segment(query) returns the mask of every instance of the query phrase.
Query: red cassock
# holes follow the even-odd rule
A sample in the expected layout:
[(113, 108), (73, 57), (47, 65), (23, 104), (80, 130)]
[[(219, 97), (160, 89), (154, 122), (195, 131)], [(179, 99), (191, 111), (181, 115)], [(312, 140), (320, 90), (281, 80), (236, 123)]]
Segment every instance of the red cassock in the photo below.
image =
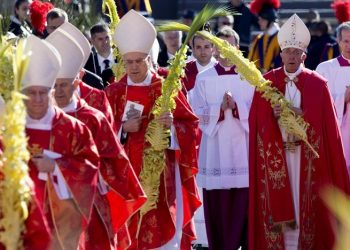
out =
[[(105, 249), (103, 250), (113, 249), (114, 241), (116, 233), (120, 230), (123, 225), (141, 206), (146, 201), (146, 197), (144, 193), (126, 154), (105, 116), (99, 111), (91, 107), (82, 99), (78, 99), (77, 108), (75, 112), (67, 113), (84, 123), (91, 131), (97, 147), (100, 157), (100, 172), (104, 180), (108, 185), (108, 193), (104, 196), (97, 190), (93, 208), (92, 219), (89, 225), (86, 245), (86, 249)], [(128, 242), (125, 234), (120, 233), (118, 236), (118, 246), (123, 249), (127, 247)]]
[[(315, 249), (320, 250), (332, 249), (335, 238), (331, 223), (331, 217), (320, 197), (320, 192), (326, 185), (333, 185), (349, 194), (349, 179), (346, 168), (343, 150), (332, 99), (325, 80), (315, 72), (303, 68), (301, 73), (297, 77), (296, 85), (301, 94), (301, 108), (304, 114), (303, 118), (310, 124), (307, 133), (309, 142), (318, 153), (320, 157), (317, 159), (308, 147), (302, 142), (301, 147), (300, 178), (300, 208), (299, 243), (300, 249)], [(282, 229), (285, 225), (295, 225), (295, 219), (292, 196), (281, 134), (277, 121), (274, 117), (271, 105), (260, 94), (255, 93), (250, 115), (250, 139), (249, 164), (250, 168), (249, 225), (249, 249), (284, 249), (284, 245)], [(273, 82), (273, 86), (283, 93), (285, 92), (285, 74), (282, 67), (265, 74), (265, 78)]]
[(84, 99), (87, 103), (90, 106), (102, 112), (110, 123), (113, 129), (115, 130), (115, 125), (112, 110), (108, 100), (104, 91), (94, 88), (85, 83), (81, 81), (79, 83), (80, 94), (80, 98)]
[(79, 242), (84, 235), (83, 233), (87, 226), (90, 218), (97, 182), (99, 162), (99, 155), (91, 134), (87, 127), (78, 120), (67, 115), (59, 109), (55, 108), (55, 114), (52, 122), (52, 126), (51, 130), (44, 130), (27, 128), (26, 132), (29, 139), (28, 144), (28, 149), (32, 155), (43, 153), (43, 150), (49, 150), (63, 155), (55, 161), (73, 198), (65, 199), (59, 199), (54, 188), (56, 180), (50, 178), (46, 181), (39, 179), (37, 169), (31, 161), (29, 162), (30, 174), (35, 186), (35, 193), (41, 207), (45, 213), (54, 237), (52, 244), (56, 248), (61, 245), (68, 249), (76, 249)]
[[(197, 172), (197, 157), (195, 147), (195, 130), (198, 125), (198, 119), (192, 112), (183, 94), (180, 92), (176, 100), (176, 108), (173, 113), (174, 117), (174, 124), (178, 141), (180, 148), (179, 163), (183, 197), (184, 215), (181, 248), (186, 249), (190, 248), (191, 241), (195, 239), (194, 227), (191, 220), (196, 209), (201, 205), (197, 191), (195, 176)], [(166, 159), (167, 167), (161, 175), (161, 181), (159, 191), (159, 199), (157, 204), (157, 208), (150, 211), (143, 218), (138, 239), (136, 239), (136, 230), (138, 222), (138, 215), (133, 217), (129, 227), (133, 242), (132, 249), (151, 249), (159, 247), (165, 244), (174, 237), (175, 229), (176, 200), (175, 177), (175, 151), (171, 150), (166, 150)], [(152, 79), (150, 86), (127, 86), (127, 75), (116, 83), (109, 85), (106, 89), (107, 96), (111, 104), (118, 131), (121, 127), (121, 120), (126, 102), (128, 100), (144, 105), (143, 115), (149, 118), (143, 119), (142, 125), (140, 131), (133, 133), (129, 133), (124, 148), (137, 175), (141, 172), (143, 160), (143, 154), (144, 148), (149, 146), (145, 142), (145, 131), (152, 117), (150, 113), (156, 99), (160, 95), (161, 87), (161, 78), (153, 72)]]
[(196, 61), (197, 60), (195, 60), (187, 63), (184, 70), (185, 70), (185, 75), (183, 79), (184, 84), (187, 91), (189, 91), (194, 88), (195, 83), (197, 74), (199, 73), (197, 68)]

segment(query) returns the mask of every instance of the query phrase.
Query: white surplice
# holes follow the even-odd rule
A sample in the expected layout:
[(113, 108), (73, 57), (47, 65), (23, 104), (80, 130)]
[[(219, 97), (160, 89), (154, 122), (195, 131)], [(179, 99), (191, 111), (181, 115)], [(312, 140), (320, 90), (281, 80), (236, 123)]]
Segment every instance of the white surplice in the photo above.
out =
[[(200, 128), (202, 132), (202, 136), (199, 155), (199, 171), (197, 178), (199, 186), (208, 190), (217, 189), (243, 188), (248, 187), (248, 133), (249, 129), (248, 120), (249, 112), (254, 92), (254, 88), (245, 81), (241, 80), (238, 74), (223, 75), (219, 76), (214, 66), (198, 74), (193, 92), (192, 107), (194, 111), (200, 120)], [(233, 117), (232, 110), (225, 110), (225, 119), (219, 122), (221, 102), (226, 91), (230, 91), (235, 102), (236, 102), (239, 115), (239, 119)]]
[(349, 174), (350, 172), (350, 104), (348, 103), (346, 108), (346, 112), (344, 114), (345, 102), (345, 95), (346, 87), (350, 85), (350, 66), (340, 66), (339, 62), (337, 58), (321, 63), (315, 70), (327, 79), (327, 84), (333, 98), (335, 107), (336, 109), (338, 124), (340, 128), (342, 139), (346, 162)]

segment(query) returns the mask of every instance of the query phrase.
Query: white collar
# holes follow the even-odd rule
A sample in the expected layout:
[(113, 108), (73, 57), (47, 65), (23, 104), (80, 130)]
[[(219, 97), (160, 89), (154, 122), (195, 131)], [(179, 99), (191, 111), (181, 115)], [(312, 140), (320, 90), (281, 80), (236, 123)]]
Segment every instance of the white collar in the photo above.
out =
[(55, 114), (55, 110), (53, 106), (50, 103), (47, 111), (43, 118), (37, 120), (32, 118), (28, 115), (26, 117), (26, 128), (42, 130), (51, 130), (52, 126), (52, 122)]
[(296, 72), (292, 73), (287, 72), (285, 66), (283, 68), (285, 73), (291, 81), (297, 76), (301, 73), (302, 69), (302, 65), (300, 65)]
[(67, 106), (62, 108), (62, 110), (66, 113), (73, 112), (77, 110), (78, 102), (77, 98), (75, 97), (75, 93), (74, 95), (73, 93), (72, 100)]
[(100, 66), (104, 66), (102, 67), (101, 68), (102, 72), (103, 70), (105, 66), (106, 65), (102, 62), (107, 59), (108, 60), (110, 61), (110, 67), (111, 67), (113, 63), (114, 65), (114, 62), (112, 50), (111, 51), (107, 58), (104, 57), (98, 53), (97, 54), (98, 61)]
[(152, 79), (152, 75), (150, 69), (147, 73), (147, 75), (144, 81), (140, 83), (137, 83), (133, 82), (129, 76), (127, 76), (127, 85), (132, 86), (149, 86), (151, 83)]
[(213, 65), (217, 62), (216, 61), (214, 57), (211, 57), (211, 59), (209, 63), (207, 65), (203, 66), (200, 64), (199, 64), (198, 60), (194, 61), (196, 62), (197, 69), (199, 73), (205, 70), (206, 69), (211, 68), (209, 67), (215, 66)]
[(273, 35), (280, 30), (280, 28), (278, 24), (277, 23), (273, 23), (268, 29), (266, 32), (267, 34), (271, 36), (272, 35)]

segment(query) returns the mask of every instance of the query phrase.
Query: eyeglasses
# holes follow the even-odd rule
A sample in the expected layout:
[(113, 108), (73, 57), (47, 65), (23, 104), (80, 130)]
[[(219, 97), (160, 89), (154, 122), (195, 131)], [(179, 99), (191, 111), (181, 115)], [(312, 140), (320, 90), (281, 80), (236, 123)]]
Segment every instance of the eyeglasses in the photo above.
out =
[(149, 56), (148, 56), (144, 58), (140, 58), (133, 60), (126, 59), (126, 60), (124, 59), (123, 61), (126, 67), (127, 66), (131, 66), (135, 63), (138, 67), (139, 66), (144, 62), (148, 60)]

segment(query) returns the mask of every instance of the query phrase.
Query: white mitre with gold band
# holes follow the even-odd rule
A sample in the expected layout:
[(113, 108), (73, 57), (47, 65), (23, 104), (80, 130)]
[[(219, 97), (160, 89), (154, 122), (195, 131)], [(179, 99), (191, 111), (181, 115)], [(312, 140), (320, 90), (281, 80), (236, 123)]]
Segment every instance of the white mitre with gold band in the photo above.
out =
[(68, 33), (79, 45), (83, 51), (84, 55), (84, 58), (82, 62), (81, 68), (83, 68), (85, 65), (91, 53), (91, 46), (89, 42), (82, 32), (76, 27), (72, 24), (68, 22), (66, 22), (62, 24), (58, 29), (61, 29)]
[(66, 32), (58, 28), (47, 37), (45, 40), (54, 46), (60, 54), (62, 59), (62, 65), (58, 74), (56, 78), (76, 78), (76, 77), (80, 71), (82, 62), (84, 59), (84, 52), (76, 41)]
[(52, 88), (55, 82), (57, 76), (62, 64), (61, 57), (59, 53), (52, 45), (45, 41), (40, 39), (33, 35), (32, 35), (27, 38), (25, 49), (26, 53), (31, 53), (29, 60), (29, 64), (22, 83), (22, 89), (32, 86), (41, 86), (45, 87)]
[(297, 48), (302, 50), (305, 51), (309, 44), (311, 38), (310, 33), (308, 29), (304, 23), (299, 17), (298, 15), (294, 14), (285, 22), (281, 28), (278, 33), (278, 42), (282, 51), (283, 49), (288, 48)]
[(130, 52), (139, 52), (149, 54), (156, 38), (156, 31), (153, 25), (144, 17), (138, 13), (134, 10), (131, 10), (123, 16), (120, 21), (116, 28), (113, 38), (113, 40), (117, 46), (121, 54), (123, 55)]

